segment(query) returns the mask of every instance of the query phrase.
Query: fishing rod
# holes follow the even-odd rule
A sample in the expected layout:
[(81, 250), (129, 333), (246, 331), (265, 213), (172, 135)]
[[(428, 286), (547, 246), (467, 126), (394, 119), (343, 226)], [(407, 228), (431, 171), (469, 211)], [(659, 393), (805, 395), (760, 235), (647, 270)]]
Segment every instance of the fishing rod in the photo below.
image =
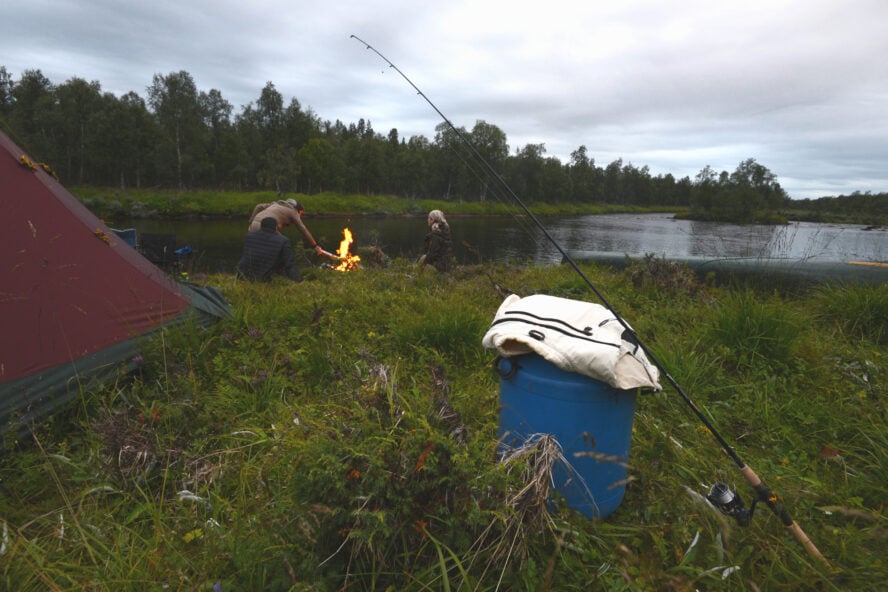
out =
[(748, 510), (744, 506), (742, 498), (721, 482), (713, 486), (706, 499), (726, 515), (733, 518), (742, 526), (749, 525), (757, 501), (765, 503), (804, 548), (813, 556), (827, 565), (829, 563), (798, 524), (794, 522), (779, 499), (753, 470), (749, 465), (745, 463), (680, 385), (669, 373), (652, 351), (640, 340), (635, 332), (586, 275), (571, 256), (567, 253), (534, 214), (475, 146), (413, 82), (390, 60), (367, 42), (353, 34), (349, 35), (378, 56), (402, 77), (434, 110), (480, 162), (561, 254), (564, 261), (568, 263), (600, 301), (615, 317), (624, 329), (624, 339), (641, 349), (653, 365), (658, 368), (669, 383), (713, 436), (727, 455), (731, 458), (747, 482), (755, 492), (756, 498)]

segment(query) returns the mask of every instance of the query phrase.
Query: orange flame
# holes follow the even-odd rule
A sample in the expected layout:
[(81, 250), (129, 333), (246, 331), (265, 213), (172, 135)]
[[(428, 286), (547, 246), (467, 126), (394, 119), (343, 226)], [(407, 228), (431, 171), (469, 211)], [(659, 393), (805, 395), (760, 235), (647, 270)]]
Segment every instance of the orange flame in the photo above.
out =
[(347, 228), (343, 228), (343, 239), (337, 252), (340, 259), (340, 263), (332, 269), (344, 272), (354, 270), (359, 268), (358, 264), (360, 260), (360, 257), (349, 252), (350, 246), (353, 241), (352, 232)]

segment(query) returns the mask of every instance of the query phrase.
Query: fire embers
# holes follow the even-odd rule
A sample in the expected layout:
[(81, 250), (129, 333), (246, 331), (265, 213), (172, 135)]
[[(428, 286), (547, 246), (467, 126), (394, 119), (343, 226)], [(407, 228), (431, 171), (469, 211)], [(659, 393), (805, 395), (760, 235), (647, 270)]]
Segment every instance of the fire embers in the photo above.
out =
[(339, 258), (339, 263), (332, 268), (335, 270), (345, 272), (359, 269), (360, 256), (350, 253), (350, 247), (353, 242), (353, 237), (351, 231), (347, 228), (343, 228), (343, 238), (337, 251), (337, 255)]

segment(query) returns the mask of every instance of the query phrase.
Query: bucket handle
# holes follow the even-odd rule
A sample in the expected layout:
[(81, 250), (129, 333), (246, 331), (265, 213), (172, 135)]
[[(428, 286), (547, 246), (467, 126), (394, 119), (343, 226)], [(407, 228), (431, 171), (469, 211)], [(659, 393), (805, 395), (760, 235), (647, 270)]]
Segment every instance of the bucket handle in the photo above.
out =
[[(519, 369), (519, 364), (502, 356), (497, 356), (494, 362), (494, 368), (503, 379), (509, 380), (513, 378)], [(508, 369), (503, 369), (503, 361), (508, 361)]]

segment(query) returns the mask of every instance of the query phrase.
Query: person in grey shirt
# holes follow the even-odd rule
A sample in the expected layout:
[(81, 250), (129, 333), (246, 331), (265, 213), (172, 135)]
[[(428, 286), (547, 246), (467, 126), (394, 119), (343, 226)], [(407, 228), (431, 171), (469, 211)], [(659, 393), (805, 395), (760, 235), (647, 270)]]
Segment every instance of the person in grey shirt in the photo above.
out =
[(277, 231), (278, 222), (275, 217), (269, 217), (262, 218), (259, 230), (248, 232), (244, 239), (243, 253), (237, 267), (239, 276), (252, 281), (270, 281), (274, 273), (280, 272), (293, 281), (297, 282), (301, 281), (302, 277), (296, 265), (292, 247), (289, 239)]

